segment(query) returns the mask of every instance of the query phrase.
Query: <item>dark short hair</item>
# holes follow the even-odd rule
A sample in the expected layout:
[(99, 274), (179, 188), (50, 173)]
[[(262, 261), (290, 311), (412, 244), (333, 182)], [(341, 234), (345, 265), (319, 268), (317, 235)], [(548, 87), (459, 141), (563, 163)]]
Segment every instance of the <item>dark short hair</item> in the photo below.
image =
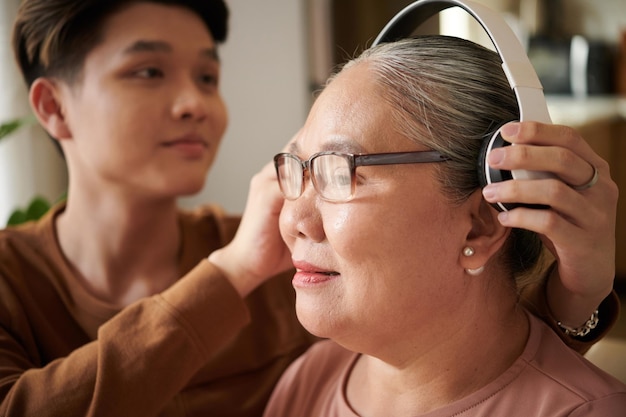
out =
[(133, 4), (143, 2), (186, 7), (199, 15), (206, 25), (216, 42), (220, 43), (225, 41), (227, 34), (228, 9), (223, 0), (47, 0), (24, 0), (19, 8), (13, 29), (12, 45), (17, 62), (28, 87), (37, 78), (43, 76), (56, 76), (68, 81), (73, 81), (81, 73), (86, 55), (101, 41), (103, 23), (112, 15), (118, 11)]

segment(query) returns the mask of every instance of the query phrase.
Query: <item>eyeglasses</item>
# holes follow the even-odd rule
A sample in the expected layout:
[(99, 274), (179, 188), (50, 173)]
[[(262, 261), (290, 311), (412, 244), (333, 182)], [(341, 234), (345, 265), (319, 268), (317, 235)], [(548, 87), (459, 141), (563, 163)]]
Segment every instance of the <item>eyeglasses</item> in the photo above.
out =
[(301, 196), (304, 190), (304, 171), (309, 170), (314, 188), (324, 200), (334, 202), (345, 202), (351, 200), (354, 196), (356, 183), (355, 170), (359, 166), (406, 164), (440, 162), (447, 161), (448, 157), (436, 151), (417, 151), (409, 152), (366, 154), (357, 155), (337, 152), (323, 152), (314, 154), (308, 160), (303, 161), (293, 154), (285, 153), (279, 153), (273, 158), (280, 188), (285, 198), (289, 200), (294, 200)]

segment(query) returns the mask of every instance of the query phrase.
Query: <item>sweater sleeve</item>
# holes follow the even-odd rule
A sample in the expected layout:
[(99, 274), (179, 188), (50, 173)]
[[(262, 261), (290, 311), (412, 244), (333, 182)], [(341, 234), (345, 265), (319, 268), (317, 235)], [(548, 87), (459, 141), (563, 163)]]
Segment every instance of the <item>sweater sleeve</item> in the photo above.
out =
[[(100, 327), (97, 340), (78, 348), (65, 357), (54, 360), (43, 367), (38, 367), (20, 335), (34, 333), (19, 326), (28, 326), (27, 322), (17, 322), (11, 309), (20, 307), (16, 300), (14, 306), (5, 292), (2, 298), (10, 301), (0, 308), (0, 415), (5, 416), (114, 416), (156, 416), (162, 410), (204, 364), (230, 341), (249, 321), (248, 309), (235, 290), (216, 268), (206, 261), (202, 261), (192, 271), (163, 293), (141, 300), (126, 308)], [(11, 288), (0, 288), (3, 292)]]

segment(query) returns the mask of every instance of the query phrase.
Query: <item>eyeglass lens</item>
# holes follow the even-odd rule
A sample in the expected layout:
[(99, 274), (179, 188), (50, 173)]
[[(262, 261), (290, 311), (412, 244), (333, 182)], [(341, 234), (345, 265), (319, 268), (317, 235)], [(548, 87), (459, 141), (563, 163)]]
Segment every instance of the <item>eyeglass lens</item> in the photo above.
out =
[(283, 155), (276, 156), (276, 167), (278, 175), (280, 189), (286, 198), (292, 200), (298, 198), (302, 192), (303, 188), (303, 169), (301, 161), (290, 155)]
[(361, 166), (426, 163), (431, 163), (449, 161), (448, 157), (435, 150), (426, 151), (419, 151), (354, 155), (331, 152), (326, 152), (313, 155), (308, 161), (301, 161), (297, 156), (287, 153), (277, 154), (274, 158), (275, 165), (281, 190), (286, 198), (292, 200), (296, 199), (302, 194), (304, 187), (304, 170), (309, 169), (314, 187), (323, 199), (335, 202), (347, 202), (354, 196), (355, 182), (355, 167)]
[[(317, 192), (325, 199), (332, 201), (347, 201), (352, 197), (353, 191), (352, 171), (350, 162), (345, 155), (321, 154), (312, 158), (309, 163), (313, 184)], [(306, 164), (293, 155), (281, 154), (276, 157), (276, 165), (280, 188), (286, 198), (291, 200), (296, 199), (300, 196), (303, 190), (304, 168)]]
[(344, 201), (352, 198), (352, 180), (350, 164), (347, 158), (342, 155), (324, 154), (317, 156), (311, 160), (311, 166), (313, 181), (316, 189), (325, 199), (333, 201)]

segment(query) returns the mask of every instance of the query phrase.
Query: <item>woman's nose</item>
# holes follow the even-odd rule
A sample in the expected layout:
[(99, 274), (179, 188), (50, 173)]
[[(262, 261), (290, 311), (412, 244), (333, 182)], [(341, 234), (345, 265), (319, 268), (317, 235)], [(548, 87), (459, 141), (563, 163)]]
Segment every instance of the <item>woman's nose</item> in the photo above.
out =
[(310, 239), (316, 242), (320, 242), (324, 240), (325, 236), (322, 218), (318, 205), (322, 202), (317, 193), (310, 184), (306, 185), (301, 196), (295, 200), (285, 200), (281, 213), (280, 219), (283, 236), (287, 238), (301, 238)]

